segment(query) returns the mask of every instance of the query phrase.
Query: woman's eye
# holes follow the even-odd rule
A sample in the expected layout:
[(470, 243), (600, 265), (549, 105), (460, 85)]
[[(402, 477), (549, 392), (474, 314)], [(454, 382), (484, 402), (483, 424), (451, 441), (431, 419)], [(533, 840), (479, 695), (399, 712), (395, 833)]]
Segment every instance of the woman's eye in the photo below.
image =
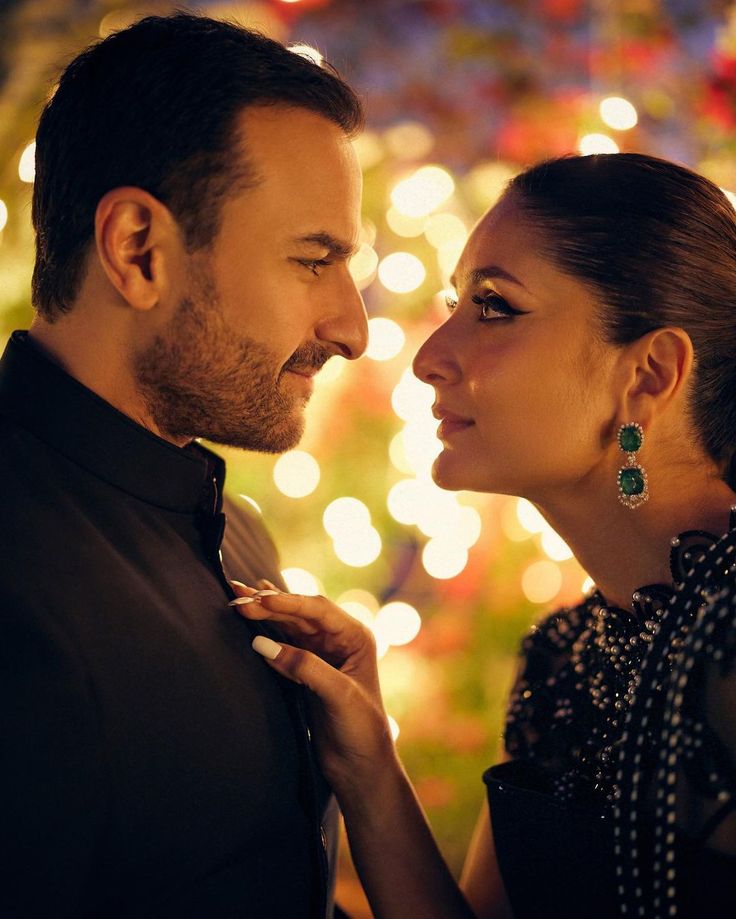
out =
[(472, 302), (480, 307), (480, 314), (483, 320), (496, 320), (504, 318), (508, 318), (523, 314), (523, 311), (517, 310), (510, 306), (506, 300), (496, 293), (491, 293), (481, 296), (477, 295), (472, 297)]

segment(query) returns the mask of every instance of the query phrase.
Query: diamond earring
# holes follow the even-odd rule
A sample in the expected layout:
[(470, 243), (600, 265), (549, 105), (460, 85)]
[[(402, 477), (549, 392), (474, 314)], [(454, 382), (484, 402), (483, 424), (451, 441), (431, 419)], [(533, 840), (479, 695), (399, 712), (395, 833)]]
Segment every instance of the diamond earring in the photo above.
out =
[(629, 509), (634, 509), (647, 501), (649, 497), (647, 473), (637, 461), (636, 454), (643, 444), (644, 434), (643, 428), (638, 423), (632, 422), (621, 426), (618, 432), (617, 438), (620, 449), (627, 454), (626, 464), (618, 472), (617, 480), (619, 501)]

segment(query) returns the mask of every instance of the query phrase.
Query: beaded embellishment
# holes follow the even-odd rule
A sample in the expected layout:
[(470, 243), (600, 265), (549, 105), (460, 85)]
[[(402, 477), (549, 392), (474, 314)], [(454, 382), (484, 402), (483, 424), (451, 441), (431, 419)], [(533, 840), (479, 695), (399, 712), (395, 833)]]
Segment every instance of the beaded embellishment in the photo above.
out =
[[(532, 631), (523, 644), (526, 666), (510, 700), (505, 739), (510, 756), (535, 762), (549, 779), (549, 792), (560, 801), (588, 805), (612, 816), (618, 892), (623, 915), (668, 919), (677, 915), (675, 865), (675, 785), (679, 768), (695, 788), (724, 808), (736, 807), (736, 783), (711, 752), (718, 747), (700, 713), (686, 704), (688, 683), (699, 665), (729, 656), (729, 665), (736, 664), (736, 506), (731, 512), (730, 533), (722, 539), (701, 531), (689, 531), (672, 540), (670, 562), (674, 586), (652, 585), (635, 591), (631, 611), (608, 606), (599, 592), (594, 592), (579, 606), (558, 611)], [(639, 828), (643, 820), (653, 833), (652, 851), (647, 851)], [(645, 862), (647, 878), (639, 876)]]

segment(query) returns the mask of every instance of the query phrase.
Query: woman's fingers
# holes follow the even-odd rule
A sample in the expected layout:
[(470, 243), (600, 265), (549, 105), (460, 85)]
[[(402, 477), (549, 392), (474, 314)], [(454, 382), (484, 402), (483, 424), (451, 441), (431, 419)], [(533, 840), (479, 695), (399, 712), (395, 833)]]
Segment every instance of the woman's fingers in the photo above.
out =
[(339, 702), (344, 693), (345, 685), (350, 681), (344, 675), (313, 653), (288, 645), (276, 642), (264, 636), (256, 636), (252, 643), (253, 649), (263, 656), (273, 668), (292, 681), (304, 685), (318, 696), (329, 707)]

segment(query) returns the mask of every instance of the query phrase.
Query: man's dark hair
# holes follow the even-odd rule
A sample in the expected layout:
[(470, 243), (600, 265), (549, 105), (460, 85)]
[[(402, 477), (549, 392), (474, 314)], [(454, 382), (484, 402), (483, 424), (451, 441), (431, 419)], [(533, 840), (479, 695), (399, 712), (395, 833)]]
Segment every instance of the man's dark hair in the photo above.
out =
[(184, 13), (164, 17), (149, 17), (92, 45), (69, 63), (41, 117), (36, 139), (36, 170), (32, 214), (36, 237), (36, 259), (32, 284), (34, 307), (49, 322), (70, 309), (82, 282), (98, 201), (111, 189), (127, 185), (143, 188), (168, 206), (181, 226), (189, 251), (208, 245), (218, 232), (222, 204), (226, 198), (257, 180), (234, 156), (237, 117), (246, 106), (281, 104), (306, 108), (338, 124), (350, 137), (363, 126), (362, 107), (354, 91), (334, 72), (262, 35), (233, 24)]
[(600, 302), (599, 322), (604, 340), (624, 345), (657, 328), (677, 325), (689, 334), (696, 354), (689, 408), (705, 451), (724, 468), (724, 479), (736, 489), (736, 222), (736, 215), (724, 192), (708, 179), (680, 165), (644, 154), (626, 153), (563, 158), (544, 162), (520, 174), (510, 182), (506, 194), (516, 198), (528, 224), (539, 232), (545, 256), (562, 271), (588, 285)]

